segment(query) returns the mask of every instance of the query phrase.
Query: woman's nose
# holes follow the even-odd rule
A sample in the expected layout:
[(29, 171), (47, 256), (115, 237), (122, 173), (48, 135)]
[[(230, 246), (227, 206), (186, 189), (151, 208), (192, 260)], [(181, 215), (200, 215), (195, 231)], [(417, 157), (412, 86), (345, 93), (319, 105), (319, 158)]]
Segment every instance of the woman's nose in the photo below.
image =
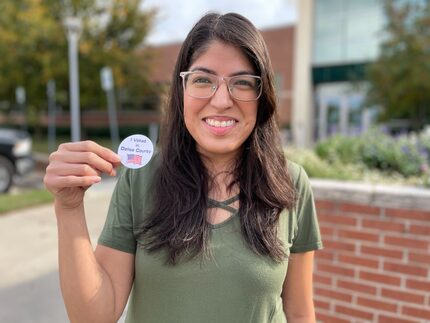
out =
[(226, 82), (220, 82), (219, 85), (211, 99), (211, 104), (216, 107), (219, 108), (227, 108), (231, 106), (232, 106), (233, 102), (231, 95), (229, 91), (228, 86)]

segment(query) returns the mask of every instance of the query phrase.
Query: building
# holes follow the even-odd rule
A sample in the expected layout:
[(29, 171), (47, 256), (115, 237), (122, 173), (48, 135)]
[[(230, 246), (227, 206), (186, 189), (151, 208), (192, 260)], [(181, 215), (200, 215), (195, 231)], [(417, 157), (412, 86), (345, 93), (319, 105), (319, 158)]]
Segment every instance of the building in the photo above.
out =
[(295, 50), (294, 98), (295, 98), (293, 111), (294, 119), (293, 133), (296, 143), (301, 146), (309, 146), (315, 141), (337, 133), (348, 135), (356, 134), (366, 130), (375, 118), (376, 111), (375, 107), (364, 107), (365, 85), (362, 81), (365, 66), (377, 57), (380, 39), (384, 21), (382, 2), (377, 0), (352, 1), (348, 0), (300, 0), (298, 4), (299, 19), (297, 24)]

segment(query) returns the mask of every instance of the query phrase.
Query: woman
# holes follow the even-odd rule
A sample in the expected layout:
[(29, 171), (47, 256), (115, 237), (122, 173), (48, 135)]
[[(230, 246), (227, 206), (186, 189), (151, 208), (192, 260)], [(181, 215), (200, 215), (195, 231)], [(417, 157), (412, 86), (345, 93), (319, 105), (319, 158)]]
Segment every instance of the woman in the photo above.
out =
[(60, 276), (62, 292), (71, 322), (115, 322), (121, 315), (131, 292), (126, 322), (175, 322), (290, 322), (315, 322), (312, 294), (313, 251), (322, 247), (311, 190), (306, 174), (299, 166), (285, 161), (280, 143), (276, 120), (273, 75), (266, 47), (260, 33), (245, 17), (231, 13), (226, 15), (206, 14), (192, 29), (184, 42), (176, 64), (161, 142), (161, 150), (144, 169), (123, 171), (114, 192), (105, 225), (94, 253), (88, 236), (83, 205), (84, 189), (100, 181), (99, 172), (113, 175), (120, 159), (116, 154), (92, 142), (62, 144), (51, 156), (45, 179), (46, 186), (55, 195), (55, 208), (58, 221)]

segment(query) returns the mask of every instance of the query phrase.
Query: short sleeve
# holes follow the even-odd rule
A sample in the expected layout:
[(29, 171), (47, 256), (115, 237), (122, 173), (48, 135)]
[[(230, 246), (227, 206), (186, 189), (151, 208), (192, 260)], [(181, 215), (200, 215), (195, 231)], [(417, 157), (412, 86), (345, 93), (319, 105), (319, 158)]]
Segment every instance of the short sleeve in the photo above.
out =
[(130, 184), (131, 180), (130, 177), (131, 175), (127, 168), (121, 174), (116, 185), (111, 199), (105, 224), (101, 234), (98, 240), (99, 244), (125, 252), (130, 253), (135, 253), (137, 245), (133, 229), (133, 219)]
[(292, 245), (290, 249), (291, 253), (300, 253), (320, 249), (323, 247), (318, 223), (314, 199), (309, 179), (304, 169), (300, 166), (298, 166), (298, 174), (295, 181), (296, 191), (297, 189), (298, 200), (295, 211), (295, 220), (294, 236), (292, 241)]

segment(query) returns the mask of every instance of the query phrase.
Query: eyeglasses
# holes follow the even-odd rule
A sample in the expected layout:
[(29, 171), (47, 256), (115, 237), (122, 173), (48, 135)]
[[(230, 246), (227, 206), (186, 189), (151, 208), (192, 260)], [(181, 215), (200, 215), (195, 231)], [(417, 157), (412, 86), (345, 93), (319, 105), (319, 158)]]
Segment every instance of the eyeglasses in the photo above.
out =
[(190, 71), (186, 72), (181, 72), (180, 75), (183, 80), (183, 85), (185, 90), (188, 95), (194, 98), (199, 98), (203, 99), (212, 97), (219, 87), (221, 81), (225, 81), (230, 95), (235, 99), (241, 101), (255, 101), (261, 96), (262, 90), (262, 86), (261, 77), (252, 75), (239, 75), (231, 77), (220, 77), (209, 73), (198, 71)]

